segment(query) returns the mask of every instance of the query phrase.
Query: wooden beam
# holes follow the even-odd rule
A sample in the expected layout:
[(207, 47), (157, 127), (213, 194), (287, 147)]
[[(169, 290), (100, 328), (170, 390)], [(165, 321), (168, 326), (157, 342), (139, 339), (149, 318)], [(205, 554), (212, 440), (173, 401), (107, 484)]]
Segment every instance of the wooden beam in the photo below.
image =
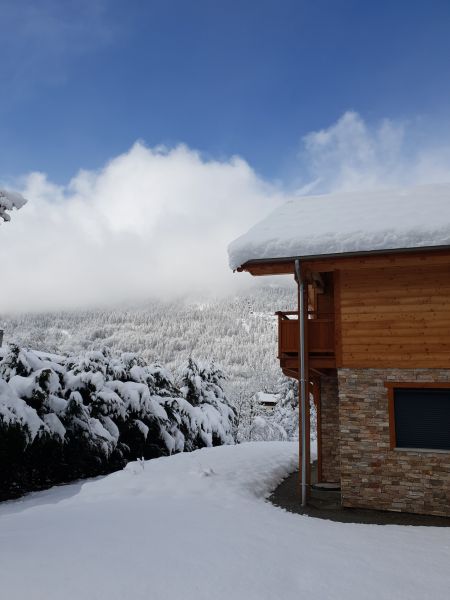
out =
[(255, 276), (290, 274), (294, 274), (294, 260), (289, 260), (287, 261), (265, 262), (255, 261), (249, 261), (237, 269), (238, 272), (246, 271)]
[[(433, 265), (449, 265), (450, 270), (450, 248), (442, 249), (425, 248), (412, 250), (406, 249), (397, 251), (377, 252), (363, 252), (350, 255), (345, 254), (328, 256), (302, 257), (302, 263), (306, 278), (311, 281), (313, 273), (323, 273), (342, 269), (353, 270), (392, 267), (403, 267), (408, 266), (415, 267)], [(273, 259), (248, 261), (236, 270), (238, 271), (246, 271), (256, 276), (288, 274), (294, 274), (294, 258)]]
[(358, 256), (346, 257), (339, 257), (331, 259), (319, 259), (312, 261), (305, 260), (305, 266), (311, 269), (321, 272), (340, 270), (356, 270), (380, 268), (395, 267), (425, 267), (431, 265), (448, 265), (450, 270), (450, 250), (443, 251), (443, 250), (438, 251), (426, 250), (428, 251), (404, 252)]

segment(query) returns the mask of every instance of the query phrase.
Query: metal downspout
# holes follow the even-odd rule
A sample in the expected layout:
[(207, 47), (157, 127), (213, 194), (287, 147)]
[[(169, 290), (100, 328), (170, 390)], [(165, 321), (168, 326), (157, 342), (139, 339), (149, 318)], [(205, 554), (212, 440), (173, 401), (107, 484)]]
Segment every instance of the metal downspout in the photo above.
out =
[(298, 300), (299, 312), (299, 371), (298, 375), (300, 391), (301, 413), (301, 506), (306, 507), (307, 489), (306, 475), (307, 471), (306, 456), (306, 379), (305, 366), (305, 347), (304, 343), (305, 339), (304, 300), (304, 283), (301, 276), (300, 263), (299, 259), (295, 259), (295, 270), (298, 287), (299, 301)]

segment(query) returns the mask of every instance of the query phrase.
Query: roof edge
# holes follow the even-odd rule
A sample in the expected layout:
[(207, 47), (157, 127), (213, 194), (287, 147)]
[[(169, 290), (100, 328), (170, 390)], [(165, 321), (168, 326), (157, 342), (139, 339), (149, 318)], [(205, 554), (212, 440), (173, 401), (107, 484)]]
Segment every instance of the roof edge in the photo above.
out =
[(296, 260), (305, 261), (325, 260), (356, 257), (360, 258), (365, 256), (390, 255), (400, 253), (408, 254), (409, 253), (435, 252), (449, 250), (450, 252), (450, 245), (437, 245), (430, 246), (384, 249), (334, 253), (311, 255), (294, 256), (271, 258), (252, 259), (233, 269), (233, 272), (243, 272), (253, 265), (264, 264), (288, 263)]

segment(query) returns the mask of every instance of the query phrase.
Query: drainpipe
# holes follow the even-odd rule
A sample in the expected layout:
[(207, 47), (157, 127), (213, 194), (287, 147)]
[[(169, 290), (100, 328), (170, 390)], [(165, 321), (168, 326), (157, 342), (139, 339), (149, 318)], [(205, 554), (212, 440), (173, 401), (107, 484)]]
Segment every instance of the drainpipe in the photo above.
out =
[(301, 275), (300, 262), (297, 258), (295, 261), (295, 271), (298, 288), (299, 299), (298, 300), (299, 314), (298, 318), (299, 322), (299, 370), (298, 375), (301, 410), (301, 506), (306, 507), (307, 490), (306, 475), (307, 471), (306, 456), (306, 402), (307, 398), (306, 387), (305, 358), (305, 347), (304, 343), (305, 339), (304, 298), (304, 283)]

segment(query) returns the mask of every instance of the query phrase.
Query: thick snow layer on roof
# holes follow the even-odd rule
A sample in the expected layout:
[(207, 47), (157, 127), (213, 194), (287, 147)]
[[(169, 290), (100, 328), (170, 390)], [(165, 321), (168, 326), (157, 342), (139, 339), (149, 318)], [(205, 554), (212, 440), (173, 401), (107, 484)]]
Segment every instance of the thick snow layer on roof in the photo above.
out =
[(436, 184), (407, 189), (383, 190), (363, 192), (340, 193), (318, 196), (308, 196), (289, 201), (275, 210), (266, 218), (229, 245), (229, 265), (234, 269), (251, 260), (335, 254), (352, 252), (390, 250), (431, 246), (450, 245), (450, 184)]

